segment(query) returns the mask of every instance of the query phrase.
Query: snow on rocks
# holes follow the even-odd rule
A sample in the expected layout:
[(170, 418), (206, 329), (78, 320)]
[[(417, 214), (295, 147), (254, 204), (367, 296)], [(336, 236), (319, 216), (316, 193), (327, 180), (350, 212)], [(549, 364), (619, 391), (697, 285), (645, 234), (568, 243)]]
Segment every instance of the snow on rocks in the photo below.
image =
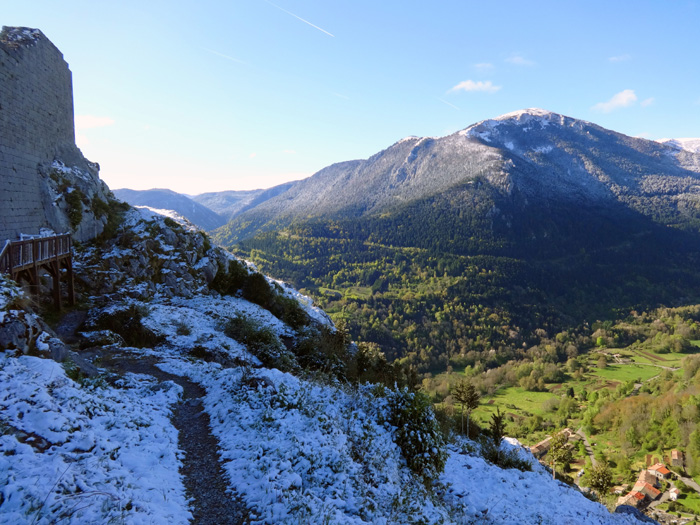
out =
[(637, 525), (638, 521), (633, 517), (611, 513), (602, 505), (589, 500), (576, 489), (558, 481), (552, 480), (551, 474), (544, 469), (528, 451), (524, 451), (516, 440), (508, 440), (501, 445), (507, 449), (516, 447), (523, 458), (530, 459), (534, 471), (522, 471), (515, 469), (501, 469), (490, 464), (476, 454), (462, 451), (456, 443), (450, 447), (445, 470), (440, 480), (446, 487), (445, 502), (456, 511), (461, 510), (463, 523), (490, 523), (504, 525), (520, 525), (524, 523), (539, 523), (549, 525), (612, 525), (616, 524)]
[(138, 524), (163, 523), (188, 523), (190, 516), (179, 470), (180, 465), (176, 431), (169, 421), (170, 407), (178, 398), (180, 388), (172, 383), (158, 385), (142, 376), (128, 375), (111, 385), (97, 383), (80, 385), (67, 376), (62, 366), (51, 360), (31, 356), (11, 357), (6, 353), (0, 355), (0, 427), (0, 514), (3, 523), (53, 523), (64, 520), (68, 523), (105, 523), (115, 521)]
[(224, 466), (233, 487), (253, 512), (253, 523), (318, 523), (325, 522), (356, 524), (366, 523), (449, 522), (447, 511), (432, 502), (429, 492), (408, 469), (393, 438), (394, 429), (386, 423), (386, 399), (374, 395), (370, 386), (356, 389), (302, 380), (274, 369), (222, 369), (216, 365), (170, 360), (161, 367), (169, 373), (185, 375), (206, 387), (207, 393), (204, 401), (205, 409), (210, 415), (213, 432), (220, 441)]

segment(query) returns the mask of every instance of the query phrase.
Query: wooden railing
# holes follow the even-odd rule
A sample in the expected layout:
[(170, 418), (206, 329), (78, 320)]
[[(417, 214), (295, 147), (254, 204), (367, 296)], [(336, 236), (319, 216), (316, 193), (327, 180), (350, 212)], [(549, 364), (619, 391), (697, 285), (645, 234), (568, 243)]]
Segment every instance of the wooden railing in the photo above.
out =
[(13, 276), (21, 271), (54, 260), (72, 256), (72, 242), (70, 234), (63, 234), (50, 237), (38, 237), (6, 243), (5, 247), (0, 255), (0, 271)]
[(72, 304), (74, 300), (72, 258), (72, 240), (70, 234), (61, 234), (48, 237), (35, 237), (14, 241), (6, 241), (4, 246), (0, 252), (0, 272), (9, 275), (13, 280), (18, 281), (23, 278), (27, 280), (35, 292), (39, 289), (39, 269), (43, 268), (51, 274), (54, 282), (54, 299), (57, 307), (60, 308), (60, 284), (61, 268), (67, 270), (69, 281), (69, 298)]

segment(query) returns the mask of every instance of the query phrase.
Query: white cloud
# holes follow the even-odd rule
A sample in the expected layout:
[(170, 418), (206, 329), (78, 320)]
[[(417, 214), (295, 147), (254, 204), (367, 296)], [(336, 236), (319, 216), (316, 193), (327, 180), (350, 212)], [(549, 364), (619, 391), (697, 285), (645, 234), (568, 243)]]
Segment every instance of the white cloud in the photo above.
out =
[(112, 118), (108, 117), (100, 117), (92, 115), (77, 115), (75, 118), (75, 125), (76, 129), (80, 130), (96, 128), (109, 126), (114, 124), (115, 122)]
[(609, 61), (614, 63), (626, 61), (631, 59), (631, 56), (628, 54), (622, 54), (624, 55), (613, 56), (608, 59)]
[(519, 54), (514, 54), (504, 60), (507, 62), (515, 65), (524, 66), (534, 66), (536, 63), (533, 61), (526, 58)]
[(608, 113), (620, 108), (631, 106), (638, 100), (634, 90), (628, 89), (615, 94), (610, 100), (596, 104), (592, 108), (592, 110), (604, 113)]
[(252, 159), (256, 157), (257, 155), (258, 154), (254, 152), (250, 154), (249, 157), (250, 158)]
[(478, 64), (474, 64), (474, 68), (480, 71), (488, 71), (494, 69), (495, 66), (491, 63), (476, 63)]
[(655, 100), (654, 97), (650, 97), (640, 102), (640, 105), (643, 107), (647, 107), (654, 103)]
[(493, 93), (498, 91), (502, 88), (499, 86), (493, 85), (491, 81), (480, 81), (466, 80), (458, 84), (450, 89), (449, 92), (461, 91), (472, 92), (484, 92)]

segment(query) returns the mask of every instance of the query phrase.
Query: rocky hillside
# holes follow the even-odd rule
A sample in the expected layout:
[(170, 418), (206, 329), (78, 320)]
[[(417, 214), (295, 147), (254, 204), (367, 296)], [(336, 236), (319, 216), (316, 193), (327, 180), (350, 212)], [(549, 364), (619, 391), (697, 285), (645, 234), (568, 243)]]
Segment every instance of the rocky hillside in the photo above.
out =
[[(93, 522), (182, 523), (212, 519), (218, 523), (289, 523), (329, 521), (340, 523), (508, 523), (635, 524), (635, 517), (612, 513), (573, 489), (556, 481), (516, 444), (502, 444), (514, 468), (504, 469), (482, 459), (479, 444), (454, 438), (446, 444), (428, 407), (417, 394), (346, 379), (358, 376), (358, 354), (323, 314), (295, 291), (265, 277), (212, 244), (202, 232), (146, 211), (128, 211), (115, 236), (81, 248), (78, 257), (82, 309), (70, 313), (53, 332), (32, 309), (16, 285), (3, 278), (0, 290), (0, 384), (0, 473), (0, 517), (11, 523)], [(203, 467), (209, 454), (214, 467)]]

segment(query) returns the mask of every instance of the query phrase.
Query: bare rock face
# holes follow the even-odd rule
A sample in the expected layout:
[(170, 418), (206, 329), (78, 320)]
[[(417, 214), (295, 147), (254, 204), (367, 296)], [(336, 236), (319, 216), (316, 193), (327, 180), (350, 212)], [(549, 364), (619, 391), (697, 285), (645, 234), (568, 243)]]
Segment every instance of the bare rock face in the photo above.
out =
[(220, 248), (212, 246), (205, 233), (166, 217), (155, 214), (144, 216), (137, 210), (130, 210), (126, 215), (123, 227), (114, 238), (105, 241), (106, 245), (99, 248), (93, 246), (78, 255), (76, 263), (78, 270), (76, 274), (85, 289), (95, 296), (108, 300), (122, 298), (127, 295), (132, 298), (143, 300), (157, 295), (167, 297), (191, 297), (197, 293), (208, 293), (209, 287), (221, 267), (228, 267), (228, 260), (232, 256)]
[(13, 350), (20, 355), (33, 354), (51, 358), (57, 361), (64, 361), (68, 355), (69, 350), (61, 340), (57, 338), (53, 332), (43, 320), (32, 311), (26, 298), (14, 282), (0, 276), (0, 351)]

